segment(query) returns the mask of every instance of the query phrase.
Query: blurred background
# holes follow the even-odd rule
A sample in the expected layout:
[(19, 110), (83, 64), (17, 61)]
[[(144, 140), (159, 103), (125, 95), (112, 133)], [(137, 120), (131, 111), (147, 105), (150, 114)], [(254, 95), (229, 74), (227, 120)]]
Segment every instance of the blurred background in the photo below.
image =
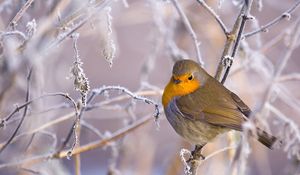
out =
[[(172, 2), (165, 0), (67, 0), (63, 1), (49, 0), (40, 1), (26, 0), (1, 0), (0, 5), (1, 18), (0, 23), (0, 116), (2, 121), (0, 131), (0, 175), (17, 174), (78, 174), (78, 168), (83, 175), (106, 174), (161, 175), (184, 174), (184, 167), (179, 153), (182, 148), (192, 150), (193, 146), (181, 139), (169, 125), (160, 106), (159, 127), (154, 118), (154, 105), (133, 98), (125, 94), (123, 87), (135, 94), (143, 96), (160, 104), (162, 91), (170, 77), (174, 60), (185, 58), (197, 59), (193, 40)], [(300, 9), (297, 9), (299, 1), (293, 0), (280, 1), (264, 0), (254, 0), (250, 13), (255, 19), (247, 21), (244, 33), (254, 31), (278, 17), (283, 16), (278, 23), (269, 27), (267, 32), (262, 32), (243, 39), (226, 82), (225, 86), (237, 94), (257, 113), (256, 117), (263, 127), (285, 142), (281, 149), (269, 150), (254, 139), (250, 139), (250, 152), (245, 154), (246, 168), (243, 173), (233, 172), (229, 169), (236, 149), (223, 150), (202, 162), (199, 168), (199, 174), (259, 174), (268, 175), (299, 174), (300, 134), (298, 127), (300, 122), (299, 59), (299, 21)], [(211, 75), (215, 75), (226, 41), (226, 37), (219, 25), (203, 6), (196, 1), (178, 0), (178, 5), (182, 8), (198, 38), (201, 54), (205, 68)], [(78, 156), (56, 158), (52, 156), (58, 151), (69, 150), (74, 142), (74, 133), (66, 146), (61, 148), (75, 120), (74, 107), (63, 95), (44, 96), (50, 93), (59, 93), (68, 94), (79, 105), (78, 110), (83, 109), (82, 97), (90, 97), (96, 89), (112, 86), (86, 104), (90, 109), (81, 114), (79, 146), (111, 138), (116, 132), (121, 133), (142, 120), (147, 122), (127, 132), (121, 138), (114, 138), (108, 142), (91, 150), (83, 152)], [(207, 0), (206, 2), (219, 16), (230, 31), (235, 22), (244, 1), (234, 0)], [(220, 149), (240, 144), (240, 135), (232, 132), (228, 135), (222, 135), (204, 147), (203, 154), (208, 157)], [(29, 82), (27, 78), (31, 68), (32, 72)], [(293, 11), (283, 14), (294, 6)], [(29, 100), (25, 98), (29, 92)], [(31, 100), (30, 104), (25, 103)]]

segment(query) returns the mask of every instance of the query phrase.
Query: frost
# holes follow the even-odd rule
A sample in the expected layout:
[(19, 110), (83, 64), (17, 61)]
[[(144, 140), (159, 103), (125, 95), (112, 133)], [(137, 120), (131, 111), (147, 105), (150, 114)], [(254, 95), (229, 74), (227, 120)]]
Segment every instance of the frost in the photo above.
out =
[[(188, 150), (183, 148), (183, 149), (180, 150), (180, 154), (181, 160), (184, 164), (184, 172), (186, 175), (190, 175), (192, 174), (191, 169), (191, 168), (187, 162), (187, 160), (189, 160), (192, 156), (191, 152)], [(187, 157), (189, 158), (186, 158)]]
[(37, 24), (35, 19), (33, 19), (33, 20), (27, 23), (26, 26), (26, 30), (28, 38), (30, 38), (36, 33), (37, 29)]
[(86, 104), (86, 99), (88, 92), (90, 89), (89, 83), (88, 79), (85, 74), (82, 67), (82, 63), (79, 57), (79, 52), (77, 46), (77, 41), (79, 37), (79, 33), (74, 33), (72, 34), (74, 50), (75, 54), (75, 60), (76, 60), (73, 64), (73, 65), (71, 69), (71, 73), (74, 78), (74, 84), (75, 90), (79, 91), (81, 93), (82, 99), (82, 103), (84, 107)]
[(233, 57), (229, 56), (231, 55), (227, 55), (223, 58), (222, 62), (225, 67), (227, 67), (231, 66), (231, 65), (233, 61)]
[(282, 17), (287, 19), (288, 20), (292, 19), (291, 18), (291, 14), (289, 13), (284, 13), (283, 12)]
[(111, 11), (111, 7), (107, 7), (106, 10), (106, 14), (107, 32), (107, 36), (105, 43), (106, 41), (104, 48), (102, 52), (107, 62), (109, 63), (110, 67), (112, 67), (113, 63), (113, 59), (115, 58), (116, 50), (116, 46), (113, 39), (112, 38), (112, 20)]

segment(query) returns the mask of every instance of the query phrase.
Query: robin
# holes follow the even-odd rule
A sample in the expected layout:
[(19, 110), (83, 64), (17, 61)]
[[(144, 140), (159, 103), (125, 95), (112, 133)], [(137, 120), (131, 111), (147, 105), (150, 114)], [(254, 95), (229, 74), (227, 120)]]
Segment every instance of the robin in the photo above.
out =
[[(202, 148), (207, 143), (213, 140), (218, 135), (232, 130), (243, 131), (243, 123), (247, 122), (251, 113), (250, 108), (235, 94), (222, 85), (221, 83), (211, 76), (197, 63), (191, 60), (179, 60), (174, 65), (171, 79), (165, 88), (162, 97), (162, 101), (167, 119), (177, 133), (189, 142), (196, 145), (197, 150)], [(259, 142), (271, 149), (276, 140), (276, 138), (261, 129), (257, 128), (257, 137)]]

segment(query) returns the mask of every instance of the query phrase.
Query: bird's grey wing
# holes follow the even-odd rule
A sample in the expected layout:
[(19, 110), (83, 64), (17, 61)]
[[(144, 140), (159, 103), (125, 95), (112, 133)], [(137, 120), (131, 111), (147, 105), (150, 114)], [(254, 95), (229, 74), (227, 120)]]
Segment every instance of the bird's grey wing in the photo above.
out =
[(249, 117), (251, 114), (251, 110), (238, 96), (234, 93), (232, 92), (230, 93), (231, 97), (240, 111), (247, 117)]

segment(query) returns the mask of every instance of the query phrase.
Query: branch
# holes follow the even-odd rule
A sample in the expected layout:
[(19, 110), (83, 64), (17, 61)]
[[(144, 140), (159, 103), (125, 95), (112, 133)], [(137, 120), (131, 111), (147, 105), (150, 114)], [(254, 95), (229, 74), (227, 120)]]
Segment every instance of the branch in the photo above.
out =
[[(155, 102), (147, 98), (140, 96), (137, 95), (127, 89), (123, 87), (117, 86), (104, 86), (98, 89), (94, 89), (92, 90), (92, 94), (87, 101), (87, 105), (91, 103), (91, 102), (96, 96), (101, 95), (106, 92), (109, 91), (113, 90), (117, 90), (127, 94), (128, 95), (133, 98), (133, 99), (142, 101), (148, 104), (153, 104), (155, 107), (155, 111), (154, 115), (156, 123), (157, 122), (160, 114), (159, 105)], [(58, 152), (65, 148), (65, 147), (71, 138), (72, 134), (76, 129), (79, 124), (79, 121), (81, 117), (86, 110), (86, 109), (85, 105), (80, 111), (79, 116), (72, 126), (68, 133), (66, 138), (59, 150)], [(76, 145), (77, 139), (76, 131), (75, 133), (75, 141), (70, 150), (68, 155), (71, 156)]]
[(28, 0), (17, 13), (11, 21), (8, 26), (10, 27), (14, 27), (18, 24), (17, 23), (24, 14), (26, 11), (30, 6), (33, 2), (35, 0)]
[(69, 100), (73, 105), (73, 107), (75, 108), (75, 112), (76, 116), (78, 113), (77, 106), (75, 100), (72, 99), (68, 94), (59, 92), (57, 93), (50, 93), (42, 95), (34, 99), (30, 100), (26, 102), (20, 106), (17, 106), (14, 111), (13, 111), (7, 116), (3, 119), (2, 120), (0, 124), (0, 128), (4, 127), (5, 126), (5, 122), (6, 122), (11, 119), (12, 116), (16, 113), (20, 111), (21, 109), (26, 107), (35, 101), (41, 99), (45, 97), (58, 96), (62, 96)]
[[(76, 154), (75, 157), (75, 175), (81, 175), (81, 156), (80, 154)], [(81, 127), (80, 125), (74, 130), (77, 130), (77, 133), (75, 133), (75, 137), (79, 137), (77, 138), (77, 142), (75, 139), (75, 143), (78, 142), (77, 145), (80, 146), (80, 139)]]
[(196, 35), (186, 15), (183, 10), (179, 4), (177, 0), (171, 0), (171, 1), (175, 7), (181, 19), (187, 30), (191, 36), (194, 42), (194, 46), (196, 51), (198, 61), (200, 65), (204, 65), (204, 63), (202, 59), (199, 47), (199, 43)]
[[(149, 122), (152, 118), (152, 116), (150, 115), (138, 120), (134, 123), (124, 128), (118, 130), (109, 137), (101, 140), (100, 141), (96, 141), (82, 146), (75, 148), (73, 152), (74, 155), (98, 148), (103, 147), (107, 145), (111, 142), (121, 138), (125, 136), (129, 133), (135, 130)], [(26, 159), (19, 161), (3, 164), (0, 164), (0, 169), (5, 168), (14, 167), (22, 165), (29, 164), (31, 165), (39, 163), (42, 161), (55, 158), (64, 158), (68, 156), (68, 154), (69, 150), (64, 150), (64, 151), (56, 153), (57, 154), (48, 154), (34, 157)]]
[[(49, 122), (44, 124), (45, 125), (39, 126), (39, 127), (27, 132), (20, 134), (15, 137), (13, 137), (15, 138), (11, 141), (14, 142), (19, 139), (22, 138), (24, 137), (22, 136), (33, 134), (37, 132), (41, 132), (41, 131), (54, 125), (60, 123), (69, 119), (75, 115), (75, 113), (73, 112), (70, 113), (65, 115)], [(0, 146), (4, 145), (6, 143), (1, 143)]]
[[(221, 80), (221, 83), (224, 83), (230, 70), (231, 65), (239, 47), (239, 46), (241, 39), (242, 34), (245, 27), (246, 20), (248, 20), (250, 16), (250, 11), (252, 3), (252, 0), (245, 0), (242, 8), (241, 11), (236, 20), (233, 28), (229, 35), (227, 35), (227, 39), (221, 60), (220, 60), (218, 68), (215, 77), (217, 80)], [(199, 148), (196, 144), (194, 151), (192, 151), (192, 158), (185, 163), (187, 163), (191, 165), (189, 171), (190, 172), (194, 175), (196, 175), (200, 163), (199, 161), (201, 157), (201, 148)], [(222, 79), (221, 78), (221, 72), (222, 74), (224, 68), (226, 68), (225, 73)]]
[[(215, 79), (222, 81), (222, 74), (224, 69), (232, 64), (232, 60), (233, 58), (231, 57), (232, 53), (232, 49), (237, 42), (239, 43), (239, 41), (237, 41), (237, 38), (240, 32), (243, 32), (239, 29), (241, 29), (241, 25), (245, 15), (247, 10), (247, 8), (252, 8), (247, 5), (249, 0), (246, 0), (236, 20), (232, 30), (231, 31), (227, 36), (226, 41), (222, 55), (218, 65), (218, 67), (215, 75)], [(251, 5), (252, 4), (252, 0), (250, 0)], [(239, 45), (238, 43), (237, 47)]]
[[(4, 150), (12, 141), (15, 137), (23, 122), (25, 118), (27, 113), (28, 105), (26, 105), (24, 109), (24, 111), (21, 119), (17, 127), (11, 136), (6, 142), (0, 149), (0, 155)], [(30, 94), (30, 80), (31, 78), (32, 70), (31, 68), (27, 77), (27, 90), (26, 95), (25, 102), (28, 102)]]
[[(102, 106), (108, 105), (112, 103), (128, 99), (131, 97), (127, 95), (122, 95), (117, 97), (109, 99), (108, 99), (104, 101), (97, 103), (96, 103), (92, 105), (87, 105), (87, 108), (86, 106), (85, 111), (87, 111), (91, 110), (95, 108), (98, 108)], [(134, 92), (135, 95), (140, 96), (150, 96), (161, 95), (162, 93), (161, 89), (160, 91), (146, 90), (147, 91), (142, 91)]]
[(227, 36), (229, 32), (228, 31), (228, 30), (226, 26), (220, 18), (219, 15), (217, 15), (215, 11), (207, 4), (206, 3), (204, 0), (197, 0), (197, 2), (201, 4), (208, 12), (211, 16), (213, 16), (215, 20), (216, 20), (226, 36)]
[[(224, 83), (227, 77), (235, 55), (239, 46), (243, 30), (244, 30), (246, 20), (250, 18), (250, 11), (252, 3), (252, 0), (245, 0), (245, 1), (240, 13), (237, 18), (234, 25), (232, 31), (227, 35), (227, 39), (225, 45), (220, 62), (219, 63), (215, 76), (215, 78), (223, 83)], [(224, 68), (226, 68), (225, 72), (222, 78), (221, 78)]]
[[(81, 27), (94, 15), (109, 4), (112, 1), (108, 0), (104, 0), (102, 1), (100, 0), (96, 0), (93, 4), (90, 3), (82, 8), (79, 9), (71, 15), (65, 19), (61, 26), (59, 28), (68, 29), (67, 31), (61, 34), (51, 42), (50, 43), (46, 48), (45, 50), (40, 53), (47, 53), (48, 50), (51, 49), (59, 44), (65, 39), (68, 37), (74, 32)], [(81, 18), (82, 19), (78, 22), (76, 23), (77, 20)]]
[[(21, 138), (23, 138), (24, 135), (28, 135), (33, 134), (37, 132), (40, 132), (45, 129), (62, 122), (67, 120), (71, 118), (76, 115), (74, 112), (71, 112), (50, 122), (46, 123), (43, 125), (37, 128), (32, 130), (25, 133), (20, 134), (15, 137), (12, 141), (13, 142)], [(130, 96), (126, 95), (120, 95), (122, 96), (115, 97), (104, 101), (86, 108), (85, 107), (85, 111), (92, 110), (92, 109), (100, 107), (104, 105), (108, 105), (111, 103), (112, 103), (124, 100), (130, 98)], [(137, 96), (142, 95), (156, 95), (161, 93), (162, 92), (150, 91), (140, 91), (133, 93)], [(19, 107), (18, 107), (7, 117), (11, 117), (13, 114), (13, 113), (17, 112), (25, 106), (24, 104)], [(73, 131), (74, 130), (70, 131), (67, 137), (65, 138), (70, 138), (68, 139), (66, 139), (64, 144), (62, 145), (66, 145), (67, 143), (66, 141), (70, 139), (71, 138)], [(43, 96), (41, 96), (35, 99), (36, 100), (43, 97), (48, 96), (52, 96), (59, 95), (54, 93), (52, 94), (47, 94)], [(91, 102), (93, 97), (92, 95), (88, 100), (88, 102)], [(2, 120), (2, 123), (6, 122), (7, 120), (3, 119), (5, 120)], [(3, 143), (1, 143), (0, 146), (0, 147), (5, 144)], [(66, 146), (61, 146), (61, 151), (64, 147)], [(72, 125), (72, 129), (74, 126), (74, 122)], [(24, 103), (27, 105), (28, 105), (28, 103)], [(85, 126), (87, 125), (82, 125)]]
[(150, 104), (154, 105), (155, 109), (155, 111), (154, 116), (157, 121), (160, 114), (159, 106), (158, 103), (157, 103), (152, 100), (145, 97), (140, 96), (136, 94), (135, 94), (127, 89), (123, 87), (117, 86), (103, 86), (103, 87), (96, 89), (92, 90), (92, 97), (86, 102), (90, 102), (95, 96), (100, 95), (106, 92), (106, 91), (115, 90), (120, 91), (128, 95), (134, 99), (135, 100), (137, 100), (145, 102), (146, 104)]
[(299, 81), (300, 79), (300, 73), (290, 73), (292, 74), (283, 75), (277, 78), (277, 82), (292, 81)]
[[(232, 52), (229, 60), (229, 64), (225, 63), (226, 65), (226, 69), (223, 77), (221, 81), (222, 85), (225, 82), (228, 75), (233, 62), (233, 60), (236, 54), (240, 44), (241, 38), (242, 40), (242, 35), (245, 27), (246, 21), (249, 19), (251, 19), (250, 15), (250, 11), (252, 4), (253, 1), (251, 0), (245, 0), (244, 6), (243, 7), (242, 12), (239, 17), (241, 21), (240, 24), (238, 31), (236, 40), (234, 44)], [(226, 57), (227, 56), (223, 57), (226, 58)], [(226, 59), (225, 61), (227, 61)], [(236, 37), (236, 34), (235, 35)]]
[[(108, 144), (113, 141), (117, 140), (123, 137), (129, 133), (144, 125), (149, 122), (152, 118), (152, 117), (150, 114), (149, 116), (143, 117), (143, 118), (138, 120), (134, 123), (118, 130), (109, 137), (101, 140), (100, 141), (96, 141), (79, 147), (75, 148), (72, 153), (74, 155), (78, 154), (98, 148), (102, 147)], [(54, 158), (63, 158), (68, 156), (68, 150), (64, 150), (54, 155)]]
[(300, 0), (298, 0), (292, 7), (283, 13), (279, 16), (268, 23), (260, 28), (254, 31), (244, 34), (244, 36), (242, 37), (246, 38), (250, 37), (258, 33), (262, 32), (266, 32), (268, 28), (269, 28), (277, 24), (282, 20), (286, 18), (289, 19), (290, 19), (292, 13), (297, 9), (300, 4)]

